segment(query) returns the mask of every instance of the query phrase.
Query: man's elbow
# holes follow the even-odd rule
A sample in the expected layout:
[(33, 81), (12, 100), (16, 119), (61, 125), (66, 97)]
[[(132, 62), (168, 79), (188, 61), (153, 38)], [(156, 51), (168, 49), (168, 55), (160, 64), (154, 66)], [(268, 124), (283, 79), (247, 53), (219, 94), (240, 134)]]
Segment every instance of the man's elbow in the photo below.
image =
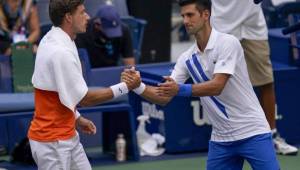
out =
[(92, 105), (91, 98), (90, 97), (90, 93), (88, 92), (82, 99), (79, 103), (80, 106), (83, 107), (87, 107)]
[(218, 96), (223, 92), (224, 86), (220, 86), (216, 87), (213, 91), (213, 96)]

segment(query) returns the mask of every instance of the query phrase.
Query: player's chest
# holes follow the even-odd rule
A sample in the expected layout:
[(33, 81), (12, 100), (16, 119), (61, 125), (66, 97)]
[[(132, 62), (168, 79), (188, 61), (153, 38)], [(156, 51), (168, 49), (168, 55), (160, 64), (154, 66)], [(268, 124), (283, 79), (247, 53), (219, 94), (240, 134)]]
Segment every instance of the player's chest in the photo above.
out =
[(190, 74), (193, 78), (194, 80), (198, 82), (209, 81), (213, 76), (214, 71), (216, 63), (218, 58), (216, 54), (211, 52), (202, 53), (196, 52), (195, 51), (186, 61), (186, 66)]
[(206, 53), (194, 52), (189, 58), (191, 64), (193, 64), (195, 69), (199, 70), (203, 70), (203, 71), (208, 73), (213, 72), (214, 69), (218, 59), (217, 54), (214, 52), (204, 52)]

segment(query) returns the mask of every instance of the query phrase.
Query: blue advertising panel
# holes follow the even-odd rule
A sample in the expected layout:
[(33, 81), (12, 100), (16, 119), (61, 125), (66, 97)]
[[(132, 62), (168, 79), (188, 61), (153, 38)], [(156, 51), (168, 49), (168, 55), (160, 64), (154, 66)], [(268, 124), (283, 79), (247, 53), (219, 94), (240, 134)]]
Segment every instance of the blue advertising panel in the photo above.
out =
[[(165, 148), (168, 153), (187, 152), (205, 150), (208, 148), (208, 140), (210, 139), (211, 127), (206, 116), (207, 114), (203, 113), (201, 107), (199, 98), (178, 97), (174, 97), (166, 106), (161, 106), (153, 104), (143, 99), (137, 95), (131, 92), (130, 97), (130, 102), (136, 116), (143, 114), (145, 115), (149, 115), (151, 124), (147, 124), (146, 128), (149, 133), (159, 133), (163, 135), (166, 139)], [(150, 66), (138, 68), (141, 73), (142, 79), (144, 83), (154, 86), (163, 81), (163, 76), (169, 75), (174, 64), (167, 63), (165, 64), (161, 64)]]

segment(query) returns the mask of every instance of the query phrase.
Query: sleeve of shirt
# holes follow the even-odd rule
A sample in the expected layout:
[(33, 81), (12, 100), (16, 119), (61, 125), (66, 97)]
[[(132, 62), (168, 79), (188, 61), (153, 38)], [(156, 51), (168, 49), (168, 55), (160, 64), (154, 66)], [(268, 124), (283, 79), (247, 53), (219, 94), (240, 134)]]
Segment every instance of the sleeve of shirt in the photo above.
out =
[(235, 71), (236, 65), (237, 65), (240, 58), (244, 56), (243, 54), (243, 50), (238, 39), (234, 38), (227, 39), (227, 42), (222, 46), (220, 51), (218, 53), (219, 56), (215, 65), (214, 72), (214, 74), (219, 73), (223, 73), (233, 75)]
[(175, 65), (173, 71), (172, 69), (171, 78), (173, 79), (178, 83), (182, 84), (185, 83), (186, 80), (190, 77), (187, 69), (185, 65), (185, 59), (183, 55), (185, 54), (182, 54), (177, 61)]
[(133, 46), (132, 42), (133, 43), (130, 31), (128, 26), (126, 25), (122, 25), (122, 29), (123, 33), (122, 39), (121, 43), (122, 41), (122, 57), (125, 58), (133, 57), (134, 56), (133, 51)]
[(88, 90), (88, 88), (82, 74), (81, 69), (81, 65), (79, 60), (77, 61), (75, 56), (70, 52), (61, 50), (56, 52), (51, 64), (52, 64), (52, 68), (54, 76), (56, 88), (59, 95), (59, 98), (62, 104), (69, 108), (70, 110), (74, 111), (76, 110), (74, 110), (76, 106), (82, 99), (86, 94)]

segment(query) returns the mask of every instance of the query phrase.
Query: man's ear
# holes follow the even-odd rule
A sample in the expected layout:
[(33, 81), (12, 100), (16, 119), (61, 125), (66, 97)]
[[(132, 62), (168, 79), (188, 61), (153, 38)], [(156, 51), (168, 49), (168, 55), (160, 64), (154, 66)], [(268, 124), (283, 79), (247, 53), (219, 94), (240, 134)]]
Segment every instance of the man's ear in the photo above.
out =
[(65, 18), (67, 23), (72, 23), (72, 15), (70, 13), (66, 13)]
[(203, 11), (203, 14), (208, 21), (210, 18), (210, 14), (211, 16), (209, 9), (208, 11), (207, 9)]

